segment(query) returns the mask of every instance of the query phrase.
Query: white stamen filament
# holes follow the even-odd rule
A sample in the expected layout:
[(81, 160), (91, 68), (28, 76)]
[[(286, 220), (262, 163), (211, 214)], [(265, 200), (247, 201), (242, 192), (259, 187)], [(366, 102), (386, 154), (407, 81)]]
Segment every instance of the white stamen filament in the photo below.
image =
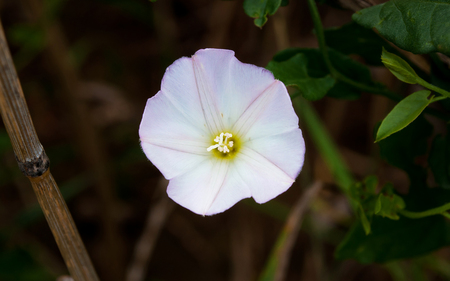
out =
[[(227, 153), (230, 152), (229, 148), (233, 147), (233, 141), (229, 141), (228, 143), (228, 138), (232, 138), (232, 134), (228, 133), (223, 133), (223, 132), (219, 134), (221, 135), (215, 137), (214, 142), (218, 143), (207, 148), (207, 151), (210, 151), (216, 148), (217, 148), (219, 152)], [(225, 135), (225, 140), (224, 138)]]

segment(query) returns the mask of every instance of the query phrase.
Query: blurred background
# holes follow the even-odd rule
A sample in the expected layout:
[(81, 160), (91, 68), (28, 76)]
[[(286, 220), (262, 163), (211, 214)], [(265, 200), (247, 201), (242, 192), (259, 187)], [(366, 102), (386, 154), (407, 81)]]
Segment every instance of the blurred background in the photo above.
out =
[[(441, 250), (432, 256), (381, 265), (363, 265), (351, 260), (339, 261), (332, 255), (354, 219), (347, 201), (334, 184), (333, 178), (304, 131), (307, 143), (306, 164), (296, 183), (286, 192), (267, 204), (258, 205), (251, 199), (243, 200), (224, 213), (210, 217), (201, 217), (171, 202), (164, 191), (168, 183), (140, 150), (138, 128), (146, 100), (157, 93), (166, 67), (181, 56), (190, 56), (199, 49), (208, 47), (232, 49), (239, 60), (264, 67), (278, 51), (290, 47), (318, 47), (306, 1), (290, 1), (288, 6), (280, 8), (261, 30), (244, 12), (241, 1), (197, 0), (159, 0), (154, 3), (142, 0), (0, 0), (0, 16), (37, 133), (51, 161), (51, 170), (67, 202), (79, 231), (101, 280), (115, 281), (164, 280), (256, 280), (265, 269), (271, 253), (292, 208), (300, 205), (307, 209), (293, 218), (303, 219), (300, 231), (286, 248), (289, 253), (284, 270), (285, 280), (450, 280), (446, 259), (449, 250)], [(0, 281), (53, 280), (68, 274), (51, 232), (38, 205), (28, 179), (19, 171), (10, 142), (2, 123), (0, 123)], [(392, 102), (382, 97), (364, 95), (358, 101), (326, 99), (313, 103), (355, 177), (361, 179), (370, 174), (376, 174), (382, 182), (393, 181), (400, 190), (408, 187), (408, 178), (404, 172), (386, 165), (375, 156), (376, 147), (372, 139), (372, 130), (393, 106)], [(330, 1), (335, 6), (319, 5), (324, 27), (340, 26), (351, 20), (352, 10), (339, 8), (343, 3)], [(371, 67), (373, 77), (397, 90), (400, 83), (383, 67)], [(321, 182), (321, 188), (313, 196), (301, 197), (314, 182)], [(372, 1), (348, 1), (346, 7), (355, 9)]]

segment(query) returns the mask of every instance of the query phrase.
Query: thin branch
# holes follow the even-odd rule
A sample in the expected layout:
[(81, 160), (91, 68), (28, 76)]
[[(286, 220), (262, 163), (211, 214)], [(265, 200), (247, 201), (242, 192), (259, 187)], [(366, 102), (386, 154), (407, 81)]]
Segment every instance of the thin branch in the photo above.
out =
[(60, 24), (55, 20), (49, 19), (43, 16), (43, 1), (29, 0), (23, 3), (31, 21), (37, 22), (45, 33), (46, 37), (46, 45), (45, 54), (50, 64), (50, 69), (54, 72), (59, 88), (60, 100), (68, 110), (66, 116), (72, 126), (80, 154), (89, 171), (94, 175), (95, 182), (94, 186), (99, 200), (102, 232), (102, 238), (100, 243), (102, 250), (101, 262), (97, 267), (102, 276), (112, 281), (123, 280), (125, 274), (124, 247), (118, 232), (119, 226), (115, 215), (119, 207), (114, 191), (114, 180), (109, 168), (105, 146), (87, 114), (85, 106), (79, 100), (79, 86), (80, 82), (78, 74), (72, 65), (69, 58), (69, 48)]
[(297, 238), (304, 216), (305, 212), (314, 198), (322, 187), (322, 183), (317, 181), (310, 187), (307, 190), (299, 199), (295, 204), (291, 211), (284, 227), (278, 238), (265, 269), (260, 279), (261, 280), (271, 280), (278, 281), (285, 280), (286, 273), (290, 258), (291, 252)]
[(49, 161), (35, 131), (12, 60), (4, 34), (2, 25), (0, 21), (0, 109), (3, 121), (10, 137), (20, 170), (29, 178), (35, 193), (70, 273), (75, 281), (97, 281), (98, 278), (86, 251), (66, 204), (49, 170)]
[(164, 191), (167, 186), (168, 181), (163, 178), (159, 182), (157, 187), (160, 194), (159, 199), (150, 209), (147, 218), (146, 224), (142, 234), (135, 246), (132, 260), (128, 269), (126, 277), (126, 281), (141, 281), (145, 280), (147, 266), (156, 244), (156, 242), (167, 218), (173, 209), (174, 204), (166, 195)]

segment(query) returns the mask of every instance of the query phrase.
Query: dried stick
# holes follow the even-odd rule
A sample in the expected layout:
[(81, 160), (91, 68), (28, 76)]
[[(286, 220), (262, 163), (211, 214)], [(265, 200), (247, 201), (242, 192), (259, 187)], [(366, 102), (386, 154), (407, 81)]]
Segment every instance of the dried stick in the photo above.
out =
[(105, 146), (87, 114), (85, 108), (79, 99), (79, 78), (69, 59), (69, 51), (64, 33), (56, 20), (50, 20), (43, 16), (43, 1), (29, 0), (22, 2), (31, 21), (40, 22), (40, 26), (46, 34), (46, 57), (59, 83), (59, 92), (68, 110), (68, 118), (73, 128), (80, 154), (88, 169), (95, 177), (95, 183), (94, 187), (99, 199), (102, 234), (100, 245), (102, 250), (100, 259), (103, 263), (99, 263), (97, 268), (102, 276), (110, 281), (116, 281), (123, 280), (125, 274), (124, 249), (122, 241), (118, 231), (119, 227), (116, 215), (119, 203), (114, 193), (114, 179), (108, 168), (108, 161)]
[(12, 60), (4, 34), (2, 25), (0, 21), (0, 107), (1, 115), (12, 144), (20, 170), (29, 178), (40, 205), (71, 275), (77, 281), (97, 281), (98, 278), (87, 253), (65, 202), (49, 170), (49, 160), (36, 134)]
[(127, 272), (126, 281), (143, 281), (145, 277), (147, 266), (156, 245), (156, 242), (167, 218), (169, 216), (175, 205), (165, 194), (165, 188), (167, 187), (168, 181), (163, 178), (158, 182), (157, 191), (159, 194), (159, 199), (150, 209), (147, 218), (145, 228), (134, 249), (133, 257)]
[(266, 280), (281, 281), (285, 279), (292, 249), (298, 236), (305, 212), (314, 198), (322, 187), (322, 182), (317, 181), (311, 185), (294, 205), (273, 249), (266, 267), (259, 280)]

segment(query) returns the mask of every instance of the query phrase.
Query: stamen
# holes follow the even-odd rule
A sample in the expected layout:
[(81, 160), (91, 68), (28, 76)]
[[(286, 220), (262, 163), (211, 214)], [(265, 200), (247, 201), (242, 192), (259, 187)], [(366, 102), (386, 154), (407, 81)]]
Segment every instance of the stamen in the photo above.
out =
[[(229, 141), (228, 143), (228, 139), (232, 137), (232, 134), (228, 133), (223, 133), (222, 131), (222, 133), (214, 138), (214, 142), (218, 143), (207, 148), (207, 150), (208, 152), (213, 150), (213, 149), (217, 148), (219, 152), (227, 153), (231, 152), (229, 148), (233, 147), (233, 141)], [(225, 140), (224, 138), (225, 136)]]

